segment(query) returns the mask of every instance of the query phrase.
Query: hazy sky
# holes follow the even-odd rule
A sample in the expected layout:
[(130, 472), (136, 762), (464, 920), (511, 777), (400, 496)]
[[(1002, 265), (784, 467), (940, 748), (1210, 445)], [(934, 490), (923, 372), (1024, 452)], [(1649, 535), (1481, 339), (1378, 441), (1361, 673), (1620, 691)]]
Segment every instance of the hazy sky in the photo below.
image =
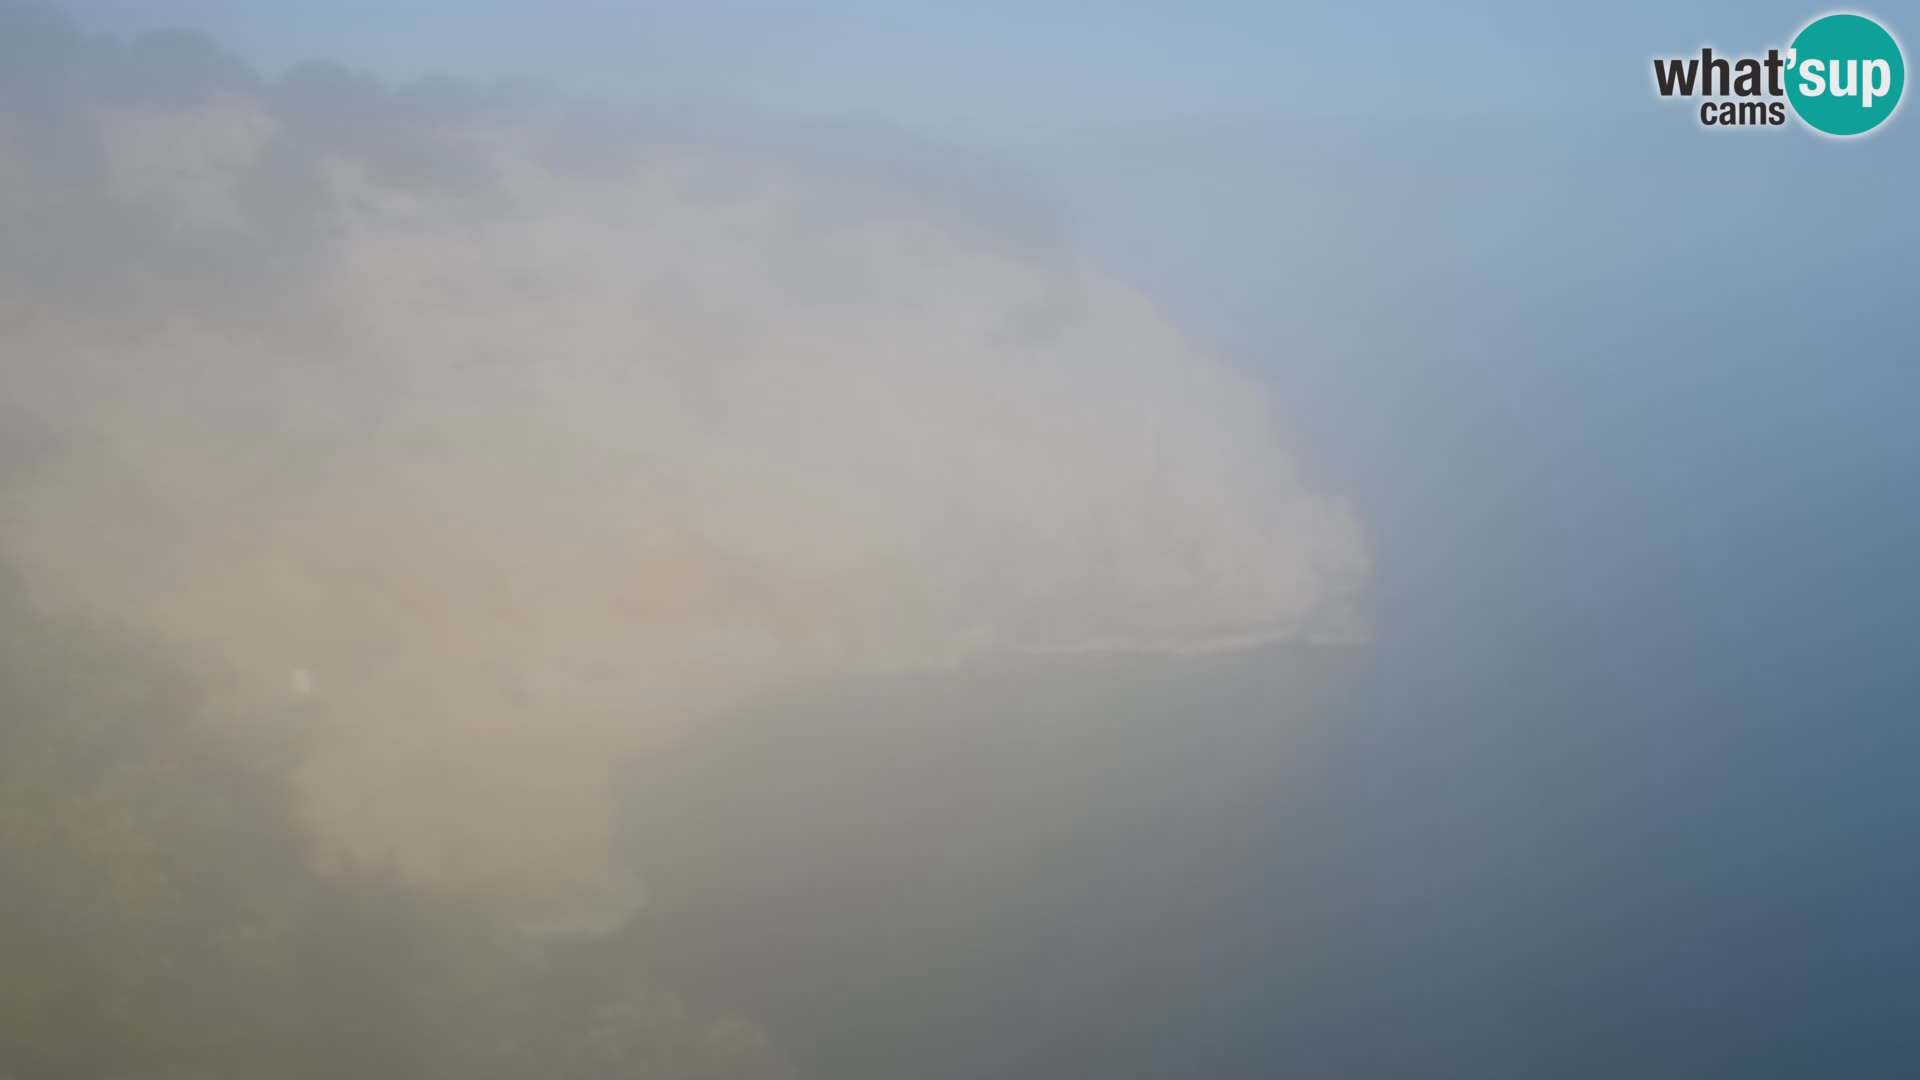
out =
[[(1920, 1068), (1920, 865), (1913, 857), (1920, 757), (1920, 313), (1911, 296), (1920, 278), (1920, 123), (1909, 104), (1885, 132), (1848, 144), (1790, 129), (1715, 134), (1649, 89), (1647, 58), (1712, 44), (1734, 51), (1784, 43), (1815, 9), (1778, 3), (1523, 5), (1056, 4), (312, 5), (73, 2), (66, 10), (93, 29), (192, 25), (270, 73), (317, 55), (394, 78), (512, 74), (642, 99), (719, 99), (791, 115), (872, 117), (994, 157), (1059, 213), (1072, 259), (1139, 286), (1183, 331), (1270, 397), (1279, 438), (1313, 488), (1345, 500), (1367, 541), (1367, 634), (1307, 706), (1266, 706), (1258, 676), (1213, 712), (1266, 714), (1302, 739), (1250, 738), (1225, 795), (1183, 826), (1182, 888), (1147, 911), (1110, 892), (1112, 931), (1058, 961), (1077, 1019), (989, 1062), (1009, 1075), (1200, 1075), (1898, 1076)], [(864, 1015), (797, 1041), (840, 1063), (877, 1028), (904, 1033), (900, 1061), (929, 1046), (978, 1048), (977, 1032), (937, 1029), (894, 984), (868, 970)], [(1137, 947), (1182, 955), (1116, 986), (1088, 956)], [(1920, 19), (1889, 3), (1877, 11), (1914, 41)], [(1145, 893), (1169, 864), (1153, 862), (1132, 881)]]
[(220, 0), (80, 0), (67, 6), (93, 26), (125, 30), (172, 24), (204, 27), (270, 70), (321, 55), (402, 79), (428, 74), (537, 76), (595, 89), (707, 96), (869, 113), (925, 127), (1059, 135), (1068, 131), (1158, 128), (1199, 120), (1264, 126), (1287, 117), (1353, 113), (1542, 114), (1567, 107), (1617, 113), (1636, 106), (1621, 78), (1655, 51), (1712, 43), (1731, 49), (1780, 44), (1814, 12), (1791, 3), (1628, 3), (1580, 7), (1501, 3), (1438, 6), (1407, 2), (1304, 6), (1221, 0), (1192, 4), (992, 1), (962, 6), (920, 3), (519, 3), (430, 0), (398, 6), (357, 2), (291, 10)]

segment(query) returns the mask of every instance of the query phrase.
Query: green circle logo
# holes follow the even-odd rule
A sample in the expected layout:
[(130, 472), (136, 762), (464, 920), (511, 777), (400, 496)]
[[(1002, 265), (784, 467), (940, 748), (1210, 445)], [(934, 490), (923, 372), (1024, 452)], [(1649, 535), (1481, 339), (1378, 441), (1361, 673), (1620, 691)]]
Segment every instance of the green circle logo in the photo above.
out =
[(1814, 129), (1833, 136), (1854, 136), (1870, 131), (1889, 117), (1898, 105), (1904, 85), (1904, 63), (1898, 44), (1887, 30), (1871, 19), (1855, 14), (1833, 14), (1817, 19), (1804, 28), (1793, 41), (1789, 55), (1788, 98), (1799, 117)]

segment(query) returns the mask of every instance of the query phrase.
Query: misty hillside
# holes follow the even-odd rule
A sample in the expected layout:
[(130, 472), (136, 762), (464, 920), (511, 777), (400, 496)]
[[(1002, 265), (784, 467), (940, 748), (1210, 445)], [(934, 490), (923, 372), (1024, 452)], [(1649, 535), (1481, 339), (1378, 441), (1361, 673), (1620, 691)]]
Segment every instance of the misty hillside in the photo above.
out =
[(282, 756), (271, 747), (237, 748), (230, 735), (208, 730), (195, 689), (163, 650), (123, 631), (47, 617), (27, 604), (15, 579), (0, 574), (0, 1007), (0, 1075), (50, 1080), (93, 1080), (108, 1076), (192, 1080), (209, 1076), (446, 1078), (627, 1075), (762, 1077), (784, 1072), (758, 1031), (738, 1021), (700, 1015), (632, 967), (611, 971), (570, 959), (527, 937), (485, 896), (455, 894), (328, 858), (298, 819)]

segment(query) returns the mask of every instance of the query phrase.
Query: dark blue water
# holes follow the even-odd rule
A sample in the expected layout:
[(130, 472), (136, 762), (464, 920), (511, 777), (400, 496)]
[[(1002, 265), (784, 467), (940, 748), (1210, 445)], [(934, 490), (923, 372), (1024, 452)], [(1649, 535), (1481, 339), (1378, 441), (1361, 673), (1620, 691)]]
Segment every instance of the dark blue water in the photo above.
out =
[(820, 704), (803, 737), (751, 737), (706, 752), (674, 827), (700, 839), (698, 857), (642, 853), (666, 893), (651, 947), (702, 993), (763, 1019), (819, 1075), (1098, 1077), (1454, 1076), (1908, 1076), (1920, 1062), (1920, 354), (1912, 139), (1841, 148), (1794, 133), (1736, 141), (1656, 136), (1612, 120), (1592, 138), (1520, 132), (1327, 134), (1190, 155), (1210, 197), (1180, 202), (1181, 178), (1131, 192), (1118, 169), (1078, 193), (1083, 241), (1170, 304), (1191, 331), (1271, 389), (1282, 434), (1320, 486), (1351, 499), (1373, 545), (1372, 640), (1364, 648), (997, 674), (977, 685), (898, 687)]

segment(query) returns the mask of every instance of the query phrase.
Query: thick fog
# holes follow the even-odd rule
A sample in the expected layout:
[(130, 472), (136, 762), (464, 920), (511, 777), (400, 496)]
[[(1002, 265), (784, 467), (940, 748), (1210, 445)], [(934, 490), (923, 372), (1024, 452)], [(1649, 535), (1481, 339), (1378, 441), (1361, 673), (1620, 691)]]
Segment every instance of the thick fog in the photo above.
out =
[(416, 873), (524, 893), (532, 918), (619, 917), (637, 898), (609, 844), (609, 767), (716, 715), (849, 673), (933, 669), (996, 655), (1097, 650), (1187, 651), (1230, 644), (1352, 636), (1366, 558), (1355, 521), (1295, 470), (1255, 388), (1182, 340), (1146, 299), (1076, 264), (1042, 195), (894, 133), (583, 103), (534, 89), (432, 81), (397, 88), (318, 62), (267, 81), (193, 34), (159, 34), (124, 43), (30, 16), (11, 16), (0, 196), (7, 231), (4, 396), (18, 441), (3, 498), (7, 557), (39, 604), (117, 622), (178, 646), (233, 725), (303, 724), (312, 745), (298, 780), (317, 829), (359, 859), (390, 859)]
[(62, 14), (0, 2), (0, 1078), (695, 1078), (1900, 1077), (1920, 1073), (1914, 716), (1920, 715), (1920, 446), (1911, 109), (1868, 140), (1700, 130), (1646, 87), (1646, 56), (1707, 41), (1762, 48), (1808, 12), (1720, 0), (1591, 8), (1033, 5), (345, 3), (304, 8), (183, 0), (71, 0)]

